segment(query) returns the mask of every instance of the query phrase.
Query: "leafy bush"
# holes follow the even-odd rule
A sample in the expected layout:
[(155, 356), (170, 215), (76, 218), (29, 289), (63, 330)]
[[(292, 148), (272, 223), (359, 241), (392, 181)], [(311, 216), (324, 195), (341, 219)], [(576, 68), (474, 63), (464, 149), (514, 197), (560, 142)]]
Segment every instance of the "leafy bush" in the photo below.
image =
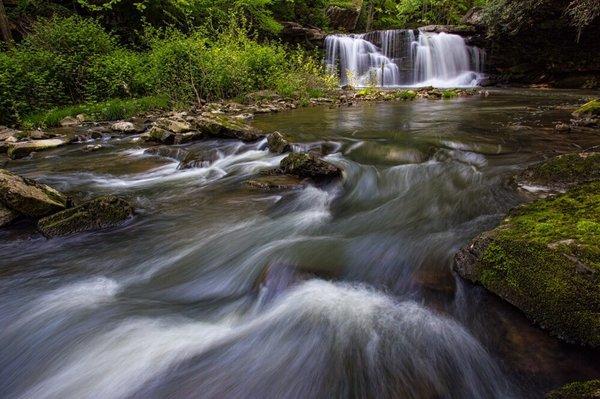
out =
[(92, 59), (86, 71), (85, 95), (86, 101), (102, 101), (110, 98), (142, 96), (150, 92), (152, 88), (148, 71), (149, 66), (146, 55), (121, 49), (119, 49), (109, 54), (102, 55)]

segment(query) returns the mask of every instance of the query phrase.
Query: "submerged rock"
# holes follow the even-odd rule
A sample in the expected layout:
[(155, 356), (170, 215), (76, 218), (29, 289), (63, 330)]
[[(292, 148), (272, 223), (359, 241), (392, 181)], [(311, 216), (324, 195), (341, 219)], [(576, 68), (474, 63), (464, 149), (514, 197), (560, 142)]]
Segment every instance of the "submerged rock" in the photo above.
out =
[(296, 176), (303, 178), (311, 178), (315, 180), (319, 180), (340, 178), (342, 175), (342, 171), (336, 166), (324, 161), (311, 153), (292, 153), (282, 160), (280, 164), (280, 168), (283, 173)]
[(220, 158), (218, 150), (210, 150), (200, 153), (190, 153), (186, 158), (182, 160), (178, 166), (178, 170), (183, 170), (195, 168), (200, 168), (209, 166)]
[(152, 147), (145, 150), (144, 153), (149, 155), (153, 155), (163, 157), (174, 159), (180, 161), (184, 160), (192, 155), (190, 152), (182, 148), (166, 146), (155, 146), (157, 147)]
[(8, 225), (18, 218), (19, 214), (6, 207), (2, 204), (0, 202), (0, 228), (4, 227)]
[(481, 285), (523, 311), (527, 316), (559, 338), (593, 347), (600, 347), (600, 239), (600, 180), (578, 186), (559, 196), (539, 200), (517, 208), (495, 229), (479, 236), (455, 255), (454, 270), (464, 278)]
[(0, 168), (0, 202), (9, 209), (27, 217), (38, 218), (57, 212), (64, 210), (68, 204), (68, 197), (49, 186), (37, 182), (33, 180), (22, 177)]
[(264, 191), (293, 190), (304, 188), (307, 184), (306, 180), (294, 176), (286, 175), (276, 175), (274, 176), (262, 176), (255, 179), (249, 180), (245, 183), (248, 188)]
[(546, 399), (600, 399), (600, 379), (587, 381), (570, 383), (547, 394)]
[(274, 153), (279, 154), (292, 151), (291, 145), (284, 137), (280, 132), (274, 132), (267, 137), (267, 141), (269, 150)]
[(55, 138), (57, 139), (47, 139), (13, 143), (8, 146), (7, 155), (12, 159), (18, 159), (23, 158), (29, 155), (33, 152), (41, 151), (51, 149), (67, 144), (69, 142), (64, 139)]
[(40, 232), (47, 237), (53, 237), (64, 236), (87, 231), (116, 227), (126, 220), (132, 217), (134, 213), (134, 208), (125, 200), (117, 196), (110, 195), (97, 198), (77, 206), (52, 215), (39, 220), (37, 226)]

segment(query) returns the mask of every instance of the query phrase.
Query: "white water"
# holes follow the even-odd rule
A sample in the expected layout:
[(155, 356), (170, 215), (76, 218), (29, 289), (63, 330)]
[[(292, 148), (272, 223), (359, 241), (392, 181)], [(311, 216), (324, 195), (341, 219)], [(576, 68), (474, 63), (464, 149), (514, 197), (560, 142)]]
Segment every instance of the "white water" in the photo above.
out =
[(467, 45), (462, 37), (458, 35), (442, 33), (431, 33), (409, 30), (388, 30), (356, 35), (331, 35), (326, 38), (326, 64), (328, 68), (338, 74), (342, 85), (394, 87), (405, 86), (465, 87), (475, 86), (482, 80), (485, 52), (477, 47)]

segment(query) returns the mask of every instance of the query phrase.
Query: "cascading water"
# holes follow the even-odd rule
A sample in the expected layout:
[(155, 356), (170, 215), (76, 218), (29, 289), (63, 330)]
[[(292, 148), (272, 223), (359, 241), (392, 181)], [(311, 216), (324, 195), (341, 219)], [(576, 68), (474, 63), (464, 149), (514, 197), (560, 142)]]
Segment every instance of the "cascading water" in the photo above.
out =
[(458, 35), (442, 33), (433, 33), (410, 30), (388, 30), (356, 35), (331, 35), (326, 38), (326, 66), (339, 75), (342, 85), (395, 87), (400, 86), (424, 86), (447, 87), (476, 86), (483, 77), (483, 69), (485, 52), (477, 47), (467, 45), (462, 37)]

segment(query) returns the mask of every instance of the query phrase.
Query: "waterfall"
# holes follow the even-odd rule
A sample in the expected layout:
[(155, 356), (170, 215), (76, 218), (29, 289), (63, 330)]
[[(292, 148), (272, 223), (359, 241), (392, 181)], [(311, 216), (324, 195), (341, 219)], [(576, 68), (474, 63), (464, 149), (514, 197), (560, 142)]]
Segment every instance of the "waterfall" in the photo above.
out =
[(485, 59), (485, 51), (474, 46), (468, 46), (462, 36), (445, 33), (433, 33), (410, 30), (387, 30), (358, 34), (346, 35), (338, 34), (328, 36), (325, 41), (326, 51), (326, 65), (333, 72), (339, 75), (342, 85), (395, 87), (400, 86), (420, 86), (453, 87), (475, 86), (483, 77), (483, 67)]

